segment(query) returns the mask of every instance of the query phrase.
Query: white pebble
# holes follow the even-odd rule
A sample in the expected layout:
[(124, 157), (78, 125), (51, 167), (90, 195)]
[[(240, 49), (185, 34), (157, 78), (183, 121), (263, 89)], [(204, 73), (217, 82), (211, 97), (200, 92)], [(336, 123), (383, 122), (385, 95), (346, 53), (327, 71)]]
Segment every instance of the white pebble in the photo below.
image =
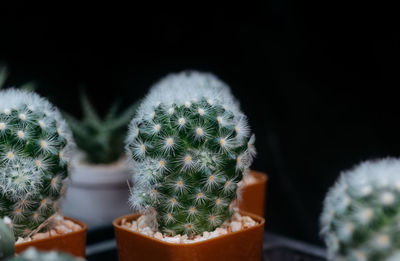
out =
[(137, 221), (137, 224), (139, 231), (144, 228), (147, 227), (147, 224), (145, 216), (141, 216)]
[(145, 227), (139, 232), (148, 236), (153, 236), (154, 232), (153, 231), (150, 227)]
[(131, 226), (130, 229), (134, 231), (138, 231), (138, 226), (136, 221), (133, 221)]
[(165, 237), (163, 240), (170, 243), (179, 243), (181, 242), (181, 238), (179, 234), (178, 236), (172, 237)]
[(232, 232), (235, 232), (241, 230), (242, 226), (242, 223), (240, 222), (233, 221), (232, 223), (231, 221), (230, 227)]
[(154, 238), (161, 240), (163, 240), (163, 236), (160, 232), (156, 232), (154, 235)]

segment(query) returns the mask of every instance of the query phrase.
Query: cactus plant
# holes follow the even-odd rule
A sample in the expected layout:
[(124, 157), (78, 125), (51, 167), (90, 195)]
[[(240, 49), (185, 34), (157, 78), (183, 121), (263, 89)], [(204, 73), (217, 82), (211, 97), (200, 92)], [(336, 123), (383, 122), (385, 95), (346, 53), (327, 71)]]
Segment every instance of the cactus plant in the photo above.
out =
[(251, 137), (246, 117), (240, 110), (227, 85), (211, 74), (201, 73), (192, 71), (169, 75), (153, 86), (148, 95), (140, 106), (136, 115), (130, 125), (129, 135), (127, 139), (127, 154), (131, 161), (133, 176), (133, 188), (130, 203), (136, 210), (154, 214), (153, 224), (165, 233), (194, 235), (217, 228), (232, 215), (232, 207), (238, 192), (238, 183), (247, 171), (255, 154), (254, 143), (254, 135)]
[(90, 163), (97, 164), (107, 164), (117, 161), (123, 153), (124, 149), (124, 138), (126, 135), (127, 127), (129, 122), (133, 116), (137, 107), (136, 103), (127, 108), (123, 113), (118, 113), (119, 105), (117, 102), (113, 104), (105, 118), (102, 120), (96, 112), (85, 93), (81, 92), (81, 102), (83, 110), (83, 119), (80, 121), (70, 115), (65, 113), (65, 117), (72, 131), (74, 139), (79, 149), (83, 152), (85, 157), (84, 160)]
[(12, 221), (12, 228), (16, 237), (28, 235), (57, 211), (59, 207), (57, 203), (65, 188), (64, 180), (68, 177), (68, 165), (71, 148), (73, 144), (71, 135), (68, 127), (57, 109), (46, 100), (32, 92), (9, 89), (0, 92), (0, 217), (9, 216)]
[(39, 251), (34, 248), (29, 248), (20, 255), (12, 258), (7, 259), (7, 261), (38, 261), (36, 260), (45, 261), (82, 261), (85, 259), (74, 257), (68, 254), (54, 251), (45, 252), (43, 251)]
[(7, 257), (14, 255), (15, 249), (14, 241), (14, 237), (10, 228), (7, 223), (8, 223), (12, 220), (10, 220), (6, 217), (3, 222), (3, 219), (0, 219), (0, 260), (2, 260)]
[(400, 260), (400, 164), (400, 160), (390, 158), (374, 161), (367, 161), (348, 171), (343, 172), (337, 182), (329, 191), (325, 200), (323, 212), (321, 216), (321, 234), (324, 238), (328, 249), (329, 260), (366, 260), (370, 261), (385, 260)]

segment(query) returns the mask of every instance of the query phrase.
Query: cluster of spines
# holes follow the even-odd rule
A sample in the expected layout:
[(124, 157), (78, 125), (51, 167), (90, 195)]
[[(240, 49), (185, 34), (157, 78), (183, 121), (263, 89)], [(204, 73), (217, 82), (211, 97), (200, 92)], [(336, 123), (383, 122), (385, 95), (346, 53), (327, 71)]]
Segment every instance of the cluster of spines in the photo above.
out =
[(0, 113), (0, 216), (7, 216), (11, 218), (14, 232), (16, 236), (25, 236), (29, 234), (48, 218), (58, 210), (57, 201), (63, 193), (64, 187), (63, 182), (68, 174), (68, 157), (72, 142), (69, 131), (65, 123), (61, 118), (59, 112), (45, 100), (33, 93), (14, 90), (0, 91), (0, 100), (3, 104)]
[(250, 131), (244, 114), (235, 115), (222, 104), (218, 104), (215, 100), (204, 97), (199, 99), (187, 101), (182, 104), (173, 103), (168, 105), (157, 103), (149, 113), (136, 117), (131, 123), (127, 149), (129, 157), (133, 158), (134, 172), (134, 187), (130, 202), (138, 210), (156, 210), (158, 225), (162, 231), (171, 234), (194, 234), (212, 230), (221, 225), (232, 213), (232, 202), (236, 199), (238, 190), (238, 182), (243, 178), (243, 173), (249, 166), (255, 153), (253, 136), (250, 140)]
[(358, 261), (375, 260), (391, 260), (400, 257), (400, 185), (400, 161), (393, 159), (385, 159), (385, 160), (365, 162), (354, 169), (344, 173), (336, 184), (329, 192), (325, 201), (321, 221), (322, 228), (321, 233), (324, 237), (327, 245), (330, 260), (354, 260)]

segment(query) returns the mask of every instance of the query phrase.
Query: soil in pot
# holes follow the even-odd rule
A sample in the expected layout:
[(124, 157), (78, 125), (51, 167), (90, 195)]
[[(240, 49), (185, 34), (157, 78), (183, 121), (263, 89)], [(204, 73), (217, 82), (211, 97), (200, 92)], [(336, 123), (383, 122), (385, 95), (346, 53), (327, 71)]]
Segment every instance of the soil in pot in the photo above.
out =
[(239, 201), (239, 209), (248, 212), (253, 213), (260, 216), (265, 216), (265, 205), (266, 189), (266, 185), (268, 178), (267, 174), (257, 171), (251, 170), (249, 175), (243, 179), (243, 185), (241, 197)]
[(30, 247), (34, 247), (40, 250), (55, 250), (73, 255), (79, 257), (85, 257), (86, 237), (87, 225), (77, 220), (67, 217), (61, 217), (59, 216), (54, 218), (55, 220), (52, 228), (47, 231), (35, 233), (25, 238), (18, 238), (15, 245), (16, 253), (20, 253), (29, 248)]
[[(244, 221), (233, 220), (228, 227), (217, 229), (212, 232), (207, 232), (209, 236), (198, 237), (198, 239), (189, 239), (185, 237), (177, 236), (167, 239), (160, 233), (149, 234), (152, 232), (146, 230), (139, 232), (131, 228), (135, 223), (140, 226), (139, 222), (140, 214), (136, 214), (122, 217), (117, 219), (113, 222), (115, 230), (116, 236), (119, 260), (176, 260), (216, 260), (220, 261), (225, 260), (261, 260), (264, 219), (260, 216), (240, 211), (241, 216), (247, 216), (251, 218)], [(254, 224), (244, 227), (246, 222), (252, 222), (249, 220), (253, 220)], [(238, 223), (231, 227), (232, 222)], [(217, 232), (221, 229), (227, 232)], [(231, 228), (236, 226), (237, 228)]]

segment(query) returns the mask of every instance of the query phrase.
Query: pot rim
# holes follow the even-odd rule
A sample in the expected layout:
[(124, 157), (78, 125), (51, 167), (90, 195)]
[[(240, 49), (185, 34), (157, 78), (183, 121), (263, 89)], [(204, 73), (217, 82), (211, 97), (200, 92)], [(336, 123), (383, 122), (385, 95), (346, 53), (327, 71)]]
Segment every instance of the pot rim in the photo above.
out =
[(118, 229), (123, 230), (129, 232), (158, 244), (163, 244), (172, 247), (180, 247), (178, 248), (187, 247), (192, 247), (197, 245), (204, 244), (218, 240), (222, 240), (225, 238), (234, 236), (241, 233), (245, 231), (249, 231), (258, 229), (259, 227), (263, 227), (265, 223), (265, 219), (262, 217), (245, 211), (239, 210), (240, 215), (250, 216), (253, 219), (258, 222), (258, 224), (249, 228), (239, 230), (239, 231), (232, 232), (215, 237), (197, 242), (191, 243), (172, 243), (164, 241), (151, 237), (147, 236), (135, 231), (133, 231), (121, 226), (120, 224), (123, 218), (125, 218), (130, 221), (139, 218), (142, 214), (140, 213), (125, 215), (115, 219), (113, 222), (114, 229)]
[(252, 176), (258, 181), (253, 183), (247, 184), (246, 183), (245, 187), (249, 187), (257, 185), (261, 183), (265, 183), (267, 182), (269, 178), (267, 174), (266, 173), (254, 170), (250, 170), (249, 176), (250, 175)]
[(82, 222), (75, 219), (69, 217), (63, 216), (65, 220), (66, 219), (69, 220), (81, 226), (82, 228), (79, 230), (75, 231), (60, 235), (58, 234), (47, 238), (39, 239), (34, 239), (30, 241), (19, 243), (15, 243), (16, 248), (17, 247), (21, 247), (28, 246), (34, 243), (38, 243), (50, 241), (54, 240), (54, 239), (63, 237), (71, 235), (79, 234), (83, 232), (86, 233), (88, 228), (86, 224)]

